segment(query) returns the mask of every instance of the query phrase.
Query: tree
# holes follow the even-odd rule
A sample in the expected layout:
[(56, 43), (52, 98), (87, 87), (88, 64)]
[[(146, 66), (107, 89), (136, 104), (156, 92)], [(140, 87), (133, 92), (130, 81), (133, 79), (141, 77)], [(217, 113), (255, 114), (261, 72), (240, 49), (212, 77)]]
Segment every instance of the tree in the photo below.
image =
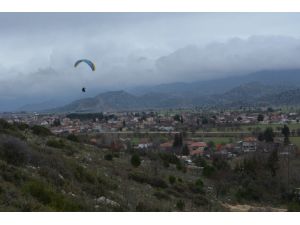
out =
[(203, 125), (208, 124), (208, 119), (206, 118), (202, 118), (202, 123)]
[(173, 146), (174, 147), (182, 147), (183, 144), (182, 135), (181, 133), (178, 134), (177, 132), (174, 137)]
[(279, 168), (278, 149), (274, 149), (270, 155), (268, 159), (268, 161), (267, 165), (270, 170), (273, 177), (276, 176), (276, 173)]
[(179, 122), (181, 120), (181, 116), (177, 114), (173, 117), (174, 120)]
[(264, 120), (264, 116), (265, 115), (259, 114), (257, 118), (257, 122), (258, 120), (259, 122)]
[(272, 142), (274, 141), (274, 137), (275, 135), (273, 131), (272, 127), (269, 127), (265, 129), (264, 134), (264, 140), (267, 142)]
[(210, 150), (214, 150), (215, 149), (215, 145), (214, 140), (213, 142), (212, 140), (208, 142), (208, 147), (209, 145)]
[(176, 208), (181, 211), (183, 211), (185, 207), (185, 204), (183, 200), (178, 200), (176, 204)]
[(200, 125), (200, 121), (198, 117), (196, 121), (197, 125), (198, 127)]
[(184, 121), (182, 116), (181, 115), (180, 120), (180, 121), (182, 125)]
[(260, 141), (264, 141), (265, 137), (264, 139), (264, 133), (260, 132), (259, 133), (257, 139)]
[(282, 128), (282, 133), (284, 136), (284, 142), (285, 144), (289, 144), (289, 140), (290, 132), (289, 127), (287, 125), (283, 125), (285, 126)]
[(188, 156), (189, 154), (189, 149), (187, 145), (185, 144), (182, 149), (182, 155)]
[(176, 178), (174, 176), (170, 175), (169, 177), (169, 181), (172, 186), (176, 181)]
[(136, 167), (140, 166), (141, 162), (139, 155), (135, 154), (133, 156), (132, 154), (131, 160), (131, 164), (135, 167)]
[(61, 125), (60, 119), (56, 118), (53, 122), (53, 126), (56, 127)]

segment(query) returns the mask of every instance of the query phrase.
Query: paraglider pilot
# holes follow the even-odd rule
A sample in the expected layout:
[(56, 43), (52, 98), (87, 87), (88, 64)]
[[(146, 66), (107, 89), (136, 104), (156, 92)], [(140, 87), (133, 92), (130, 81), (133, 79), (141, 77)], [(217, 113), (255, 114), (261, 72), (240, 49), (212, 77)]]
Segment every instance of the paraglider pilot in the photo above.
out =
[(86, 88), (84, 86), (82, 89), (82, 92), (86, 92)]

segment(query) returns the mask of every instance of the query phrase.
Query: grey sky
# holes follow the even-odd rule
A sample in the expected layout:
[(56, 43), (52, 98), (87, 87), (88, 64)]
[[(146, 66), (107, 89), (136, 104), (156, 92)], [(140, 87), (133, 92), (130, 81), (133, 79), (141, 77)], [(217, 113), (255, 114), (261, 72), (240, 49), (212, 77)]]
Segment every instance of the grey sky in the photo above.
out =
[[(90, 91), (87, 95), (92, 95), (105, 90), (116, 89), (123, 89), (130, 86), (180, 81), (189, 81), (214, 78), (232, 74), (243, 74), (263, 69), (300, 68), (300, 32), (299, 27), (300, 13), (92, 13), (0, 13), (0, 80), (1, 84), (0, 93), (0, 110), (7, 110), (23, 103), (31, 103), (58, 98), (73, 98), (82, 97), (80, 90), (82, 86), (86, 86)], [(75, 69), (73, 66), (75, 59), (88, 58), (96, 62), (97, 70), (93, 72), (83, 65)]]

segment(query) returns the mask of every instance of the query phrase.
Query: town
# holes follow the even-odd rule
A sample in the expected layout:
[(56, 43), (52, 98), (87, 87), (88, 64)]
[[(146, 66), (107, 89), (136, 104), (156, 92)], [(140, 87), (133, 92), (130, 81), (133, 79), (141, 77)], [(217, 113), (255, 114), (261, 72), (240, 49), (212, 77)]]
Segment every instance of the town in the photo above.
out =
[[(28, 113), (24, 112), (18, 113), (2, 113), (1, 117), (11, 123), (15, 123), (19, 122), (28, 124), (30, 126), (37, 125), (44, 126), (50, 129), (53, 134), (65, 136), (71, 134), (88, 134), (90, 143), (103, 147), (109, 148), (112, 146), (120, 152), (129, 148), (133, 148), (142, 151), (148, 151), (157, 150), (176, 153), (179, 157), (183, 155), (187, 164), (193, 164), (191, 158), (195, 156), (202, 156), (208, 159), (215, 155), (220, 155), (224, 158), (231, 159), (245, 153), (260, 151), (268, 151), (264, 145), (259, 140), (265, 129), (272, 128), (274, 139), (273, 143), (281, 145), (286, 147), (281, 148), (280, 155), (286, 155), (290, 154), (298, 149), (300, 142), (300, 111), (296, 109), (284, 110), (280, 109), (264, 108), (229, 110), (202, 110), (196, 109), (190, 110), (184, 109), (153, 111), (117, 112), (54, 114), (50, 114)], [(289, 135), (290, 140), (287, 148), (284, 144), (284, 137), (282, 130), (284, 126), (289, 127)]]

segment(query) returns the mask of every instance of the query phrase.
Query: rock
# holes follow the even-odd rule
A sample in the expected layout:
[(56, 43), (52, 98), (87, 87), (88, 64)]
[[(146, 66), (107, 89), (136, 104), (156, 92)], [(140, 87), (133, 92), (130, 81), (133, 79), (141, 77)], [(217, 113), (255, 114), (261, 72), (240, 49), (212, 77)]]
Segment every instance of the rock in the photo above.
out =
[(95, 199), (97, 204), (98, 203), (109, 205), (114, 207), (118, 207), (120, 206), (119, 203), (118, 203), (114, 201), (104, 197), (105, 196), (102, 196), (100, 197), (96, 199)]

